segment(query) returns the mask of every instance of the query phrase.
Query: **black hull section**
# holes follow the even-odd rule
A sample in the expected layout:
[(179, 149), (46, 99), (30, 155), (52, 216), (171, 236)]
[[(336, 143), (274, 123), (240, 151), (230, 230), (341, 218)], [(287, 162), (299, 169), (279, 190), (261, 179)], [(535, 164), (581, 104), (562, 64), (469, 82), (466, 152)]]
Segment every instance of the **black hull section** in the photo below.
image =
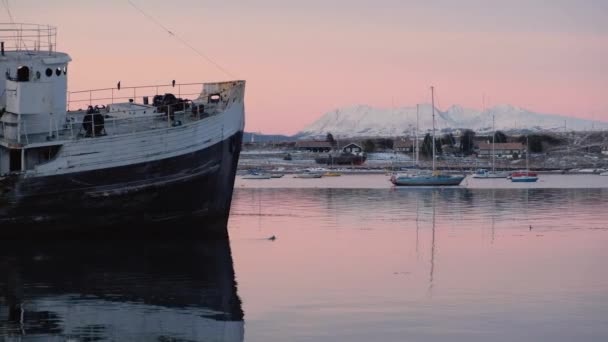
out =
[(227, 237), (226, 229), (242, 138), (242, 131), (216, 144), (195, 152), (165, 159), (132, 165), (47, 177), (8, 179), (3, 180), (3, 192), (0, 196), (0, 235), (34, 237), (68, 233), (72, 236), (124, 237), (131, 235), (138, 238), (157, 235), (175, 237), (208, 236)]

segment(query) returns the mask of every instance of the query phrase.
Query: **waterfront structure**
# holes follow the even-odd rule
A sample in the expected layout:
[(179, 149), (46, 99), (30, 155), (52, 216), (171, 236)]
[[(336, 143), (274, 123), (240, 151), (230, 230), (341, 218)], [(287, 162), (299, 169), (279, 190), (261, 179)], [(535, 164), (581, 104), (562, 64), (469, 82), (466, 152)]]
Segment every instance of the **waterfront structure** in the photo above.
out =
[(525, 151), (525, 146), (521, 143), (495, 143), (493, 148), (492, 143), (478, 143), (478, 156), (491, 158), (493, 156), (497, 158), (504, 158), (511, 159), (515, 157), (521, 157)]
[(318, 153), (327, 152), (332, 151), (333, 147), (331, 143), (327, 141), (311, 140), (300, 140), (302, 141), (297, 141), (295, 147), (297, 150)]

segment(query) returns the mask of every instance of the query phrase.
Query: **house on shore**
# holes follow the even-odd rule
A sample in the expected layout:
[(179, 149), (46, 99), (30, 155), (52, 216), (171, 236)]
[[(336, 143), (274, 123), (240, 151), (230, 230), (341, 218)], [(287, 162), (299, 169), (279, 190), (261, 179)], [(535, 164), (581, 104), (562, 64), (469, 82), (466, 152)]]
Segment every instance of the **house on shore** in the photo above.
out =
[(493, 150), (495, 157), (500, 158), (506, 158), (510, 159), (515, 157), (517, 158), (523, 155), (526, 149), (523, 143), (516, 142), (514, 143), (495, 143), (493, 147), (491, 143), (478, 143), (478, 156), (483, 158), (484, 157), (492, 157)]
[(358, 154), (363, 152), (363, 147), (355, 143), (350, 143), (348, 144), (342, 148), (342, 151), (343, 153)]

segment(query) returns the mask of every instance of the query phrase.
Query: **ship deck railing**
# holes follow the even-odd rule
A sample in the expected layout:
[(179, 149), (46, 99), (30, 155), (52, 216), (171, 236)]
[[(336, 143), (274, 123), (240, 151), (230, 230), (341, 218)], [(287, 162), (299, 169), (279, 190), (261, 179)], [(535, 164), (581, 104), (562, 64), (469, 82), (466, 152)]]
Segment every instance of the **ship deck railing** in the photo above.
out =
[[(4, 127), (0, 127), (0, 144), (20, 146), (31, 144), (53, 145), (60, 141), (87, 138), (94, 138), (100, 136), (95, 134), (87, 134), (83, 129), (83, 122), (89, 108), (96, 108), (101, 106), (100, 114), (104, 114), (104, 125), (103, 136), (125, 134), (170, 127), (181, 125), (221, 113), (229, 103), (231, 87), (224, 88), (220, 87), (213, 93), (206, 93), (204, 85), (209, 83), (192, 83), (174, 84), (168, 84), (127, 87), (106, 88), (68, 92), (66, 123), (56, 123), (52, 130), (44, 133), (34, 134), (28, 133), (27, 124), (24, 120), (19, 126), (19, 133), (17, 139), (6, 137)], [(149, 113), (145, 115), (128, 116), (129, 110), (106, 111), (109, 106), (123, 104), (145, 106), (152, 111), (156, 109), (151, 103), (156, 95), (164, 95), (168, 93), (173, 94), (183, 102), (167, 107), (166, 112)], [(193, 116), (192, 109), (193, 105), (204, 105), (204, 111)], [(183, 110), (173, 110), (171, 106), (182, 106), (185, 102), (188, 106)], [(216, 95), (220, 95), (220, 100), (212, 103), (209, 98)], [(187, 96), (194, 100), (183, 98)], [(236, 82), (223, 82), (234, 84)]]
[[(9, 139), (3, 135), (4, 130), (1, 126), (0, 141), (10, 145), (54, 145), (69, 140), (98, 138), (104, 136), (122, 135), (126, 134), (180, 126), (214, 116), (222, 112), (222, 108), (215, 107), (207, 105), (203, 112), (192, 113), (193, 102), (188, 100), (189, 106), (182, 110), (172, 110), (171, 106), (184, 106), (184, 104), (169, 105), (166, 112), (155, 112), (147, 114), (129, 117), (126, 111), (117, 111), (111, 112), (99, 111), (104, 117), (104, 124), (91, 123), (91, 129), (86, 131), (83, 125), (84, 117), (91, 114), (84, 110), (67, 112), (68, 121), (61, 127), (56, 127), (51, 133), (28, 134), (26, 124), (21, 124), (21, 139)], [(101, 135), (95, 133), (97, 127), (102, 127)], [(156, 108), (152, 106), (148, 106), (152, 111)]]
[(166, 84), (124, 87), (117, 84), (117, 87), (111, 88), (104, 88), (76, 91), (71, 91), (67, 93), (67, 105), (68, 111), (78, 108), (87, 108), (88, 106), (105, 105), (131, 101), (136, 102), (141, 98), (141, 103), (145, 103), (146, 99), (151, 102), (156, 95), (164, 95), (170, 93), (174, 95), (178, 98), (187, 97), (197, 98), (204, 95), (204, 91), (203, 87), (205, 83), (174, 83)]
[(0, 41), (4, 42), (4, 48), (8, 51), (47, 51), (51, 53), (56, 50), (57, 40), (57, 28), (53, 26), (45, 25), (22, 23), (0, 23)]

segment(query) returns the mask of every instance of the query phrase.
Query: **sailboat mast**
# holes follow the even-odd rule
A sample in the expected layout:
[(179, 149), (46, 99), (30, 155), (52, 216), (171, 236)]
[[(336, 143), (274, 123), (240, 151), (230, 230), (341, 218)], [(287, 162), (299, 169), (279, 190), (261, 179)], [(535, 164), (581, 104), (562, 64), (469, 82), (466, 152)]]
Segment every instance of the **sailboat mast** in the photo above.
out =
[(419, 144), (418, 140), (419, 120), (419, 104), (417, 104), (416, 107), (416, 122), (415, 141), (415, 158), (416, 166), (418, 165), (419, 159)]
[[(526, 172), (529, 173), (529, 159), (528, 161), (529, 153), (529, 142), (528, 135), (526, 135)], [(527, 173), (526, 175), (528, 175)]]
[(495, 137), (496, 133), (495, 126), (495, 116), (493, 113), (493, 127), (492, 146), (492, 172), (495, 172)]
[(435, 117), (434, 96), (434, 88), (435, 87), (431, 86), (432, 110), (432, 167), (433, 173), (435, 170), (435, 121)]

